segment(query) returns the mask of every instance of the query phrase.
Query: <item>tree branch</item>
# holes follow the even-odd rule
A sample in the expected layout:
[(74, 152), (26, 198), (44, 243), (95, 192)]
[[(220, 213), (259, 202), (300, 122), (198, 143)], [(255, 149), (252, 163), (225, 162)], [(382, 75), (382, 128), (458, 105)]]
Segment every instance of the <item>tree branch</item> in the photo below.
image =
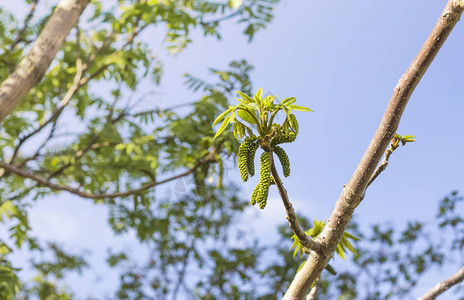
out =
[(210, 163), (215, 161), (215, 155), (212, 151), (205, 159), (197, 163), (191, 168), (184, 172), (169, 178), (160, 181), (156, 181), (145, 184), (138, 188), (125, 191), (105, 194), (95, 194), (83, 191), (77, 188), (56, 184), (45, 178), (30, 172), (26, 171), (2, 161), (0, 161), (0, 168), (3, 168), (8, 171), (16, 174), (22, 177), (32, 179), (41, 185), (57, 191), (66, 191), (84, 198), (93, 199), (99, 199), (123, 197), (130, 196), (147, 190), (155, 186), (160, 185), (193, 173), (196, 169), (205, 164)]
[(437, 284), (433, 287), (425, 294), (421, 297), (420, 297), (416, 300), (430, 300), (434, 299), (443, 293), (450, 288), (464, 280), (464, 267), (460, 268), (457, 272), (447, 279)]
[(366, 189), (368, 188), (373, 181), (377, 178), (379, 174), (385, 170), (388, 165), (389, 161), (389, 159), (394, 150), (396, 150), (399, 146), (398, 141), (394, 138), (393, 138), (389, 148), (386, 150), (384, 158), (379, 166), (371, 177), (367, 185)]
[[(38, 133), (43, 129), (49, 124), (56, 121), (63, 111), (66, 106), (77, 91), (82, 85), (80, 83), (82, 76), (83, 72), (82, 61), (80, 55), (80, 40), (79, 36), (81, 31), (77, 30), (76, 53), (77, 53), (76, 64), (76, 73), (72, 84), (61, 101), (59, 108), (55, 109), (52, 114), (44, 123), (34, 130), (26, 135), (20, 138), (17, 146), (16, 146), (14, 151), (7, 161), (7, 163), (12, 163), (18, 154), (21, 147), (27, 140)], [(0, 179), (3, 175), (0, 171)]]
[(406, 72), (400, 79), (394, 91), (382, 120), (370, 144), (349, 182), (344, 187), (341, 195), (337, 202), (328, 222), (323, 231), (316, 240), (322, 244), (321, 251), (312, 251), (308, 259), (302, 268), (296, 275), (283, 299), (304, 299), (315, 279), (318, 278), (330, 259), (331, 255), (340, 241), (355, 209), (361, 202), (370, 179), (398, 127), (402, 114), (413, 91), (428, 68), (458, 21), (464, 9), (464, 1), (449, 0), (439, 19), (425, 43)]
[(21, 61), (16, 69), (0, 86), (0, 123), (14, 109), (33, 87), (37, 85), (40, 81), (56, 55), (63, 45), (67, 36), (72, 28), (76, 25), (79, 18), (90, 0), (61, 0), (39, 36), (32, 46), (31, 50), (25, 58)]
[(305, 300), (314, 300), (316, 299), (319, 285), (320, 278), (317, 278), (314, 285), (311, 289)]
[(19, 31), (17, 36), (13, 43), (10, 46), (9, 50), (10, 52), (13, 51), (20, 42), (23, 41), (23, 37), (29, 25), (29, 23), (33, 16), (35, 12), (37, 6), (38, 0), (34, 0), (32, 4), (31, 5), (29, 13), (25, 19), (23, 28)]
[(289, 225), (291, 229), (297, 237), (300, 243), (305, 247), (314, 251), (318, 251), (321, 247), (320, 243), (317, 242), (312, 239), (302, 230), (297, 221), (295, 213), (292, 205), (288, 197), (286, 189), (285, 189), (276, 169), (274, 161), (272, 151), (271, 154), (271, 173), (274, 179), (285, 208), (287, 213), (287, 218)]

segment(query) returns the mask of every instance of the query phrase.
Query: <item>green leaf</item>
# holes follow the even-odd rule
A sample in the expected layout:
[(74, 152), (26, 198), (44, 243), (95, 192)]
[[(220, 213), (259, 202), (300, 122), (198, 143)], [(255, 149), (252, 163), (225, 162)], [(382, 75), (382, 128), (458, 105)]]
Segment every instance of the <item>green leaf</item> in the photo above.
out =
[(223, 119), (225, 119), (223, 118), (233, 110), (230, 108), (224, 112), (216, 118), (216, 119), (213, 123), (212, 127), (213, 127)]
[(337, 274), (336, 272), (330, 264), (327, 264), (326, 268), (325, 268), (329, 273), (333, 275), (337, 275)]
[(297, 246), (294, 251), (293, 253), (293, 257), (295, 257), (298, 252), (299, 248), (299, 246)]
[(345, 241), (344, 245), (346, 248), (347, 249), (351, 252), (355, 254), (357, 254), (357, 252), (352, 245), (346, 238)]
[(297, 111), (308, 111), (312, 112), (312, 110), (306, 107), (301, 106), (297, 105), (290, 105), (289, 107), (294, 110)]
[(231, 116), (230, 115), (226, 117), (223, 122), (221, 126), (214, 137), (214, 139), (218, 137), (225, 129), (229, 123), (230, 121)]
[(290, 114), (289, 117), (290, 121), (292, 122), (290, 123), (293, 129), (294, 129), (296, 134), (298, 134), (299, 128), (299, 127), (296, 117), (292, 114)]
[(336, 249), (336, 253), (344, 260), (345, 260), (345, 256), (341, 246), (340, 244), (338, 245), (337, 245)]
[(291, 249), (292, 249), (296, 246), (297, 246), (299, 242), (295, 234), (294, 236), (293, 234), (292, 238), (294, 238), (294, 242), (290, 248)]
[(347, 232), (344, 232), (344, 234), (342, 234), (348, 238), (352, 239), (356, 241), (360, 241), (360, 240), (359, 238), (352, 235)]
[(230, 118), (229, 122), (231, 123), (235, 122), (235, 112), (234, 110), (230, 116)]
[(232, 9), (236, 9), (239, 8), (242, 4), (242, 0), (229, 0), (229, 7), (234, 8)]
[(260, 104), (261, 102), (262, 95), (263, 91), (262, 93), (262, 88), (259, 88), (255, 95), (254, 94), (254, 98), (253, 98), (256, 103)]
[(251, 116), (250, 114), (254, 114), (254, 112), (251, 112), (247, 110), (241, 109), (240, 108), (237, 112), (238, 116), (244, 120), (245, 121), (251, 124), (257, 124), (257, 123), (256, 119)]
[(240, 98), (235, 98), (237, 101), (245, 105), (249, 103), (248, 102)]
[(236, 91), (236, 93), (240, 95), (244, 101), (245, 100), (248, 103), (252, 103), (253, 101), (253, 99), (251, 97), (240, 91)]
[(296, 98), (294, 97), (288, 97), (290, 98), (285, 98), (281, 100), (280, 104), (286, 106), (287, 106), (295, 102), (296, 100)]
[(239, 123), (235, 122), (237, 123), (233, 123), (234, 135), (235, 136), (237, 140), (238, 140), (242, 139), (240, 137), (240, 127)]

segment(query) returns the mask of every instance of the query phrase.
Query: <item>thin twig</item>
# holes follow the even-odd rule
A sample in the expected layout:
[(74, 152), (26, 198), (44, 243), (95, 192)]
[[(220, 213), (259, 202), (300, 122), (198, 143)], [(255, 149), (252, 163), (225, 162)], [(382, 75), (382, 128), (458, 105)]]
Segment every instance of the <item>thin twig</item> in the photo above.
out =
[(191, 247), (189, 247), (184, 255), (184, 257), (182, 263), (182, 267), (180, 271), (178, 272), (179, 276), (176, 284), (174, 289), (172, 299), (175, 300), (177, 299), (177, 295), (181, 286), (184, 282), (184, 278), (187, 270), (188, 264), (189, 259), (191, 251), (195, 248), (195, 241), (193, 238), (191, 242)]
[(390, 147), (386, 150), (385, 155), (381, 163), (371, 177), (367, 185), (366, 190), (374, 180), (378, 177), (380, 173), (384, 171), (388, 165), (389, 161), (389, 159), (394, 150), (396, 150), (399, 146), (398, 142), (396, 137), (395, 136), (390, 144)]
[(319, 243), (310, 238), (301, 228), (298, 223), (296, 217), (293, 207), (288, 197), (286, 189), (285, 189), (281, 180), (279, 176), (274, 163), (273, 155), (271, 152), (271, 173), (274, 179), (285, 208), (287, 213), (287, 218), (289, 225), (291, 229), (297, 237), (300, 243), (305, 247), (314, 251), (318, 251), (321, 247)]
[(29, 26), (29, 23), (33, 16), (35, 12), (37, 6), (38, 0), (34, 0), (32, 4), (31, 5), (29, 13), (26, 18), (24, 22), (24, 26), (23, 27), (19, 32), (14, 42), (10, 45), (10, 49), (9, 50), (10, 52), (13, 51), (20, 42), (23, 41), (23, 37), (26, 31)]
[(420, 297), (416, 300), (430, 300), (434, 299), (443, 293), (450, 288), (464, 280), (464, 267), (460, 268), (457, 272), (447, 279), (437, 284), (433, 287), (425, 294), (421, 297)]
[(214, 20), (205, 21), (201, 21), (200, 24), (200, 25), (205, 26), (210, 26), (214, 24), (216, 25), (217, 24), (221, 22), (232, 18), (238, 15), (240, 15), (242, 14), (242, 10), (240, 9), (235, 12), (223, 17), (218, 18)]

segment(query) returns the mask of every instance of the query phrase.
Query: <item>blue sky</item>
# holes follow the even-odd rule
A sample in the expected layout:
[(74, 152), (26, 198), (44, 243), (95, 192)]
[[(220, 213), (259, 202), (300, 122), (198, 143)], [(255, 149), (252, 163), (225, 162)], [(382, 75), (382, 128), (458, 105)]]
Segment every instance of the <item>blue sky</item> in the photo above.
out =
[[(274, 21), (249, 44), (232, 21), (223, 25), (223, 40), (218, 41), (195, 34), (191, 45), (177, 57), (165, 57), (165, 77), (156, 99), (156, 105), (171, 105), (192, 99), (192, 94), (183, 85), (183, 73), (208, 76), (208, 67), (225, 68), (231, 60), (246, 58), (255, 68), (251, 75), (253, 84), (280, 97), (296, 97), (300, 105), (312, 108), (314, 113), (299, 113), (300, 131), (297, 142), (285, 147), (292, 163), (292, 176), (283, 181), (297, 212), (311, 218), (327, 219), (342, 189), (357, 166), (379, 123), (393, 90), (399, 79), (417, 53), (436, 22), (446, 2), (433, 0), (387, 1), (333, 1), (283, 0), (276, 10)], [(463, 130), (464, 60), (464, 23), (460, 21), (415, 91), (404, 113), (397, 133), (417, 135), (417, 142), (398, 149), (392, 156), (388, 168), (367, 191), (365, 199), (356, 211), (356, 219), (365, 226), (371, 223), (389, 221), (400, 226), (410, 219), (432, 220), (436, 213), (438, 200), (453, 190), (462, 190), (464, 182)], [(122, 244), (129, 248), (134, 237), (115, 238), (101, 216), (106, 214), (106, 210), (64, 192), (55, 197), (38, 202), (31, 212), (31, 220), (35, 233), (42, 238), (58, 240), (72, 247), (93, 249), (94, 268), (98, 269), (107, 247)], [(269, 207), (259, 212), (252, 206), (244, 218), (260, 217), (255, 227), (258, 233), (285, 222), (285, 212), (276, 191), (272, 191)], [(83, 285), (101, 289), (111, 284), (111, 275), (101, 274), (110, 277), (97, 287), (88, 285), (88, 279), (76, 279), (74, 286)], [(241, 184), (245, 195), (250, 195), (255, 181)], [(452, 268), (443, 269), (442, 276), (449, 275), (456, 270)], [(239, 182), (238, 171), (234, 170), (229, 176)], [(14, 1), (1, 5), (18, 9)], [(431, 277), (430, 282), (423, 282), (422, 289), (429, 287), (433, 281)], [(108, 243), (100, 243), (103, 235)], [(173, 184), (165, 189), (173, 189)]]

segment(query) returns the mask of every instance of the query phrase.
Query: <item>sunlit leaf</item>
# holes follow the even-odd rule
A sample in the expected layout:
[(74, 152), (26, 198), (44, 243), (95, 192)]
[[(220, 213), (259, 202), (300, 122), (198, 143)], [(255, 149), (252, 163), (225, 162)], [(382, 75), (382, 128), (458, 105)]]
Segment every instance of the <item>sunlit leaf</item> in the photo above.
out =
[(253, 99), (251, 97), (240, 91), (236, 91), (236, 93), (240, 95), (244, 101), (248, 103), (252, 103), (253, 101)]
[(306, 107), (301, 106), (297, 105), (290, 105), (289, 107), (294, 110), (297, 111), (308, 111), (312, 112), (312, 110)]
[(225, 119), (223, 118), (233, 110), (230, 108), (228, 109), (217, 117), (215, 121), (213, 123), (212, 127), (213, 127), (217, 124), (223, 119)]
[(214, 139), (218, 137), (226, 128), (230, 121), (231, 116), (230, 115), (226, 117), (223, 122), (221, 126), (214, 137)]
[(257, 123), (256, 119), (251, 116), (250, 114), (254, 114), (254, 112), (246, 111), (242, 109), (238, 109), (237, 112), (238, 116), (244, 120), (245, 121), (251, 124), (257, 124)]

